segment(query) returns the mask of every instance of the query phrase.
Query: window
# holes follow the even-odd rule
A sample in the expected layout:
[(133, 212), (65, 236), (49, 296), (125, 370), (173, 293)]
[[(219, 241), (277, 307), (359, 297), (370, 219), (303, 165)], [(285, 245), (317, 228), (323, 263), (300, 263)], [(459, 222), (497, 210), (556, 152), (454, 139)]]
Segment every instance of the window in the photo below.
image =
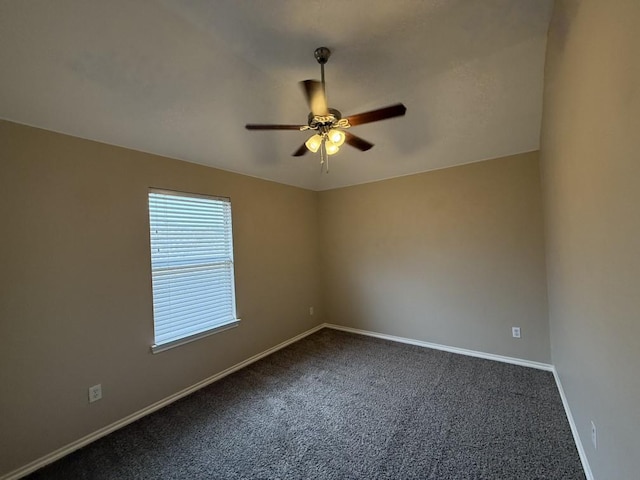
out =
[(149, 195), (149, 211), (154, 323), (154, 344), (151, 349), (155, 353), (237, 325), (235, 306), (231, 208), (230, 199), (155, 190), (150, 190)]

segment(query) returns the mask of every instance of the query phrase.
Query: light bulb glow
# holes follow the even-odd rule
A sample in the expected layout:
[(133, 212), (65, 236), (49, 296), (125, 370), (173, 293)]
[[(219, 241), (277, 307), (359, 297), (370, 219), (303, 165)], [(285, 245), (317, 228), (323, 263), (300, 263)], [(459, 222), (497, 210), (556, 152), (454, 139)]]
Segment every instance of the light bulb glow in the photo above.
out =
[(320, 147), (322, 142), (322, 138), (319, 134), (315, 134), (306, 141), (305, 144), (306, 146), (311, 152), (316, 153)]
[(339, 150), (339, 146), (329, 140), (325, 140), (325, 149), (327, 154), (330, 155), (336, 154)]
[(328, 139), (334, 144), (338, 147), (342, 145), (344, 143), (345, 139), (345, 134), (343, 131), (336, 129), (331, 129), (328, 133)]

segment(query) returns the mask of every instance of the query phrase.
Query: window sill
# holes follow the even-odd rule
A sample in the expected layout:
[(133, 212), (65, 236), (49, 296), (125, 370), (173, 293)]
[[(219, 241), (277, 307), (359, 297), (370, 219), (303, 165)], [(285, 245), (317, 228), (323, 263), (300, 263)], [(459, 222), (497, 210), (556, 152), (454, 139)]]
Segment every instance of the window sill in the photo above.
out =
[(150, 347), (151, 353), (156, 354), (197, 340), (238, 326), (240, 322), (240, 319), (235, 319), (231, 321), (217, 326), (211, 329), (172, 341), (160, 344), (155, 344)]

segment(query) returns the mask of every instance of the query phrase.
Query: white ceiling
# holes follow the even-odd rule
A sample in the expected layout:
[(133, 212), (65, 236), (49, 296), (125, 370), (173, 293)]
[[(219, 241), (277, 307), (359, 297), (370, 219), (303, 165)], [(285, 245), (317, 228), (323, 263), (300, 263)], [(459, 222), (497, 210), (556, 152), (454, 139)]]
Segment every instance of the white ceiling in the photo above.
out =
[[(0, 0), (0, 118), (316, 190), (340, 187), (534, 150), (539, 146), (544, 61), (546, 38), (553, 0), (216, 0)], [(310, 134), (293, 131), (246, 131), (245, 123), (305, 124), (308, 111), (298, 82), (321, 74), (312, 52), (319, 46), (331, 47), (333, 54), (326, 67), (327, 92), (330, 105), (348, 115), (400, 102), (407, 106), (407, 116), (352, 128), (351, 132), (376, 144), (372, 150), (364, 153), (346, 146), (332, 158), (330, 174), (320, 174), (319, 154), (293, 158), (291, 154)]]

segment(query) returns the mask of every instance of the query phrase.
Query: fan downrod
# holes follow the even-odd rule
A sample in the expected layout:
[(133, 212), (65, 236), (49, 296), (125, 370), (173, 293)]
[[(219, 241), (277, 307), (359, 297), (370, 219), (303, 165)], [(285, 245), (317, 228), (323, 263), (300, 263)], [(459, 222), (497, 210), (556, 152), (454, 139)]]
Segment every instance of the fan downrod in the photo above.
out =
[(320, 65), (322, 65), (326, 64), (331, 54), (331, 52), (329, 48), (325, 47), (319, 47), (314, 51), (314, 55), (317, 61)]

